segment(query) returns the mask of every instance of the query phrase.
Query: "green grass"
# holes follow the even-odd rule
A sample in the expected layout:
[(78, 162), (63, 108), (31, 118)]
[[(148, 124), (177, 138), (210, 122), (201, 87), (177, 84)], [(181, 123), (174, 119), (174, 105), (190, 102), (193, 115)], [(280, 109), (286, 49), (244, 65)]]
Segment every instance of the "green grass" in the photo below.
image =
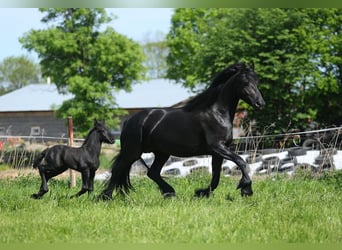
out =
[(253, 181), (254, 197), (242, 198), (236, 189), (237, 179), (222, 177), (220, 185), (212, 197), (203, 199), (192, 198), (194, 189), (206, 186), (209, 182), (210, 176), (179, 178), (171, 178), (167, 181), (177, 189), (177, 197), (170, 199), (163, 199), (153, 182), (146, 178), (133, 178), (132, 182), (136, 190), (127, 198), (118, 197), (108, 202), (95, 202), (94, 198), (102, 189), (101, 183), (97, 181), (94, 195), (85, 195), (77, 199), (67, 198), (79, 190), (80, 180), (76, 189), (69, 189), (67, 180), (51, 180), (49, 193), (40, 200), (31, 200), (30, 195), (38, 190), (40, 183), (39, 176), (25, 176), (10, 180), (0, 180), (0, 243), (45, 243), (70, 242), (81, 243), (221, 243), (225, 242), (234, 243), (256, 242), (261, 243), (275, 242), (298, 243), (342, 243), (342, 175), (341, 170), (318, 178), (302, 173), (293, 178), (278, 176)]
[(0, 164), (0, 171), (2, 171), (10, 169), (10, 166), (9, 166), (5, 164)]

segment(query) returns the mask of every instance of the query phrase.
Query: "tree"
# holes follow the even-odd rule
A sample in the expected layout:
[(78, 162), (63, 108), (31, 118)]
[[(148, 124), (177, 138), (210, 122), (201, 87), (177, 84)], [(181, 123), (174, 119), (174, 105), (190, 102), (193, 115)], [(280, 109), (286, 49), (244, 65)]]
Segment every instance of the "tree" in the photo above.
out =
[[(324, 124), (329, 124), (332, 117), (337, 115), (342, 90), (341, 81), (341, 18), (342, 10), (336, 9), (177, 9), (172, 18), (172, 26), (167, 38), (170, 50), (168, 58), (168, 77), (174, 79), (191, 88), (195, 88), (198, 83), (209, 83), (213, 76), (229, 64), (239, 61), (254, 62), (256, 72), (259, 77), (261, 90), (268, 105), (264, 111), (256, 113), (252, 110), (248, 111), (250, 118), (256, 119), (261, 130), (272, 123), (276, 124), (274, 133), (294, 128), (304, 128), (308, 118), (315, 119)], [(325, 98), (329, 99), (328, 106), (320, 101)]]
[(0, 81), (2, 84), (2, 88), (4, 92), (11, 91), (22, 87), (31, 83), (38, 83), (40, 80), (40, 70), (39, 65), (32, 60), (25, 56), (21, 56), (17, 57), (11, 56), (4, 59), (0, 64)]
[(63, 118), (71, 115), (78, 132), (84, 135), (92, 125), (94, 119), (105, 120), (108, 127), (118, 126), (118, 117), (123, 113), (117, 109), (114, 94), (117, 89), (131, 90), (131, 84), (143, 78), (144, 72), (143, 62), (144, 56), (140, 45), (118, 33), (109, 26), (101, 32), (101, 26), (111, 21), (104, 9), (79, 9), (49, 8), (39, 10), (47, 15), (41, 21), (53, 25), (47, 30), (32, 30), (20, 39), (24, 47), (30, 51), (33, 50), (38, 53), (43, 75), (51, 77), (60, 92), (69, 92), (74, 94), (74, 99), (64, 102), (56, 114)]
[(341, 105), (342, 83), (342, 9), (304, 9), (308, 16), (311, 22), (311, 26), (309, 28), (312, 33), (311, 39), (315, 45), (312, 49), (311, 57), (313, 58), (313, 63), (315, 63), (315, 68), (319, 70), (320, 75), (313, 80), (316, 81), (316, 88), (312, 88), (311, 94), (306, 102), (311, 104), (311, 100), (318, 100), (314, 104), (318, 109), (316, 120), (329, 124), (342, 125), (342, 112)]
[(146, 56), (146, 59), (144, 63), (147, 69), (147, 74), (148, 78), (155, 79), (162, 78), (166, 77), (167, 65), (166, 60), (168, 52), (167, 42), (166, 41), (165, 36), (162, 32), (157, 32), (153, 38), (148, 34), (142, 44), (143, 50)]

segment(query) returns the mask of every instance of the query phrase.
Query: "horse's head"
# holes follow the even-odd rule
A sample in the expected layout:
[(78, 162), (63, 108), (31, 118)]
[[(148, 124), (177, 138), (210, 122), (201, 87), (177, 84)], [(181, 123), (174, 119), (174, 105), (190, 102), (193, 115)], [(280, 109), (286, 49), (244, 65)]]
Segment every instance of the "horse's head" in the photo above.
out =
[(258, 88), (258, 78), (256, 74), (253, 69), (244, 64), (244, 66), (240, 68), (242, 69), (234, 76), (234, 85), (235, 85), (238, 92), (239, 97), (246, 102), (252, 106), (257, 109), (261, 109), (265, 106), (265, 102)]
[(115, 139), (113, 135), (109, 130), (104, 124), (99, 122), (96, 119), (94, 122), (94, 127), (98, 133), (100, 137), (100, 141), (106, 143), (113, 144), (115, 141)]

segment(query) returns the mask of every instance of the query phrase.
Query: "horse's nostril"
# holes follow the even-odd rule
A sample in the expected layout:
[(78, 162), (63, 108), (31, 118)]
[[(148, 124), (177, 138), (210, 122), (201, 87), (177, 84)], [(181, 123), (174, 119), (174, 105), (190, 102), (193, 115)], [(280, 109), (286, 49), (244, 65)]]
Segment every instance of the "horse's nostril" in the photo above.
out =
[(257, 101), (255, 106), (259, 109), (262, 109), (265, 105), (265, 103), (262, 99), (261, 101)]

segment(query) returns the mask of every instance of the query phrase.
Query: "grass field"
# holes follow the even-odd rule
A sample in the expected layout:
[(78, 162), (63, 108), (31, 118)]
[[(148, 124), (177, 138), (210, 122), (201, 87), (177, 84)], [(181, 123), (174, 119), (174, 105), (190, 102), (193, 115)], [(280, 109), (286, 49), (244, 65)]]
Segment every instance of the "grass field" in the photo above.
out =
[(190, 176), (186, 178), (171, 178), (167, 180), (177, 189), (177, 197), (170, 199), (163, 199), (156, 187), (149, 179), (143, 177), (131, 179), (136, 191), (131, 193), (128, 198), (117, 198), (108, 202), (95, 202), (94, 198), (102, 189), (100, 181), (96, 183), (95, 195), (85, 195), (77, 199), (67, 198), (77, 192), (79, 188), (69, 189), (67, 180), (51, 180), (49, 193), (40, 200), (31, 200), (30, 195), (38, 190), (40, 183), (39, 177), (32, 175), (0, 180), (0, 243), (56, 243), (60, 242), (77, 243), (242, 243), (251, 242), (264, 243), (275, 242), (298, 243), (342, 243), (342, 171), (334, 171), (315, 178), (305, 172), (297, 173), (294, 177), (276, 176), (253, 180), (254, 197), (242, 198), (236, 188), (238, 179), (222, 177), (218, 188), (209, 199), (192, 199), (194, 189), (208, 185), (211, 176)]

